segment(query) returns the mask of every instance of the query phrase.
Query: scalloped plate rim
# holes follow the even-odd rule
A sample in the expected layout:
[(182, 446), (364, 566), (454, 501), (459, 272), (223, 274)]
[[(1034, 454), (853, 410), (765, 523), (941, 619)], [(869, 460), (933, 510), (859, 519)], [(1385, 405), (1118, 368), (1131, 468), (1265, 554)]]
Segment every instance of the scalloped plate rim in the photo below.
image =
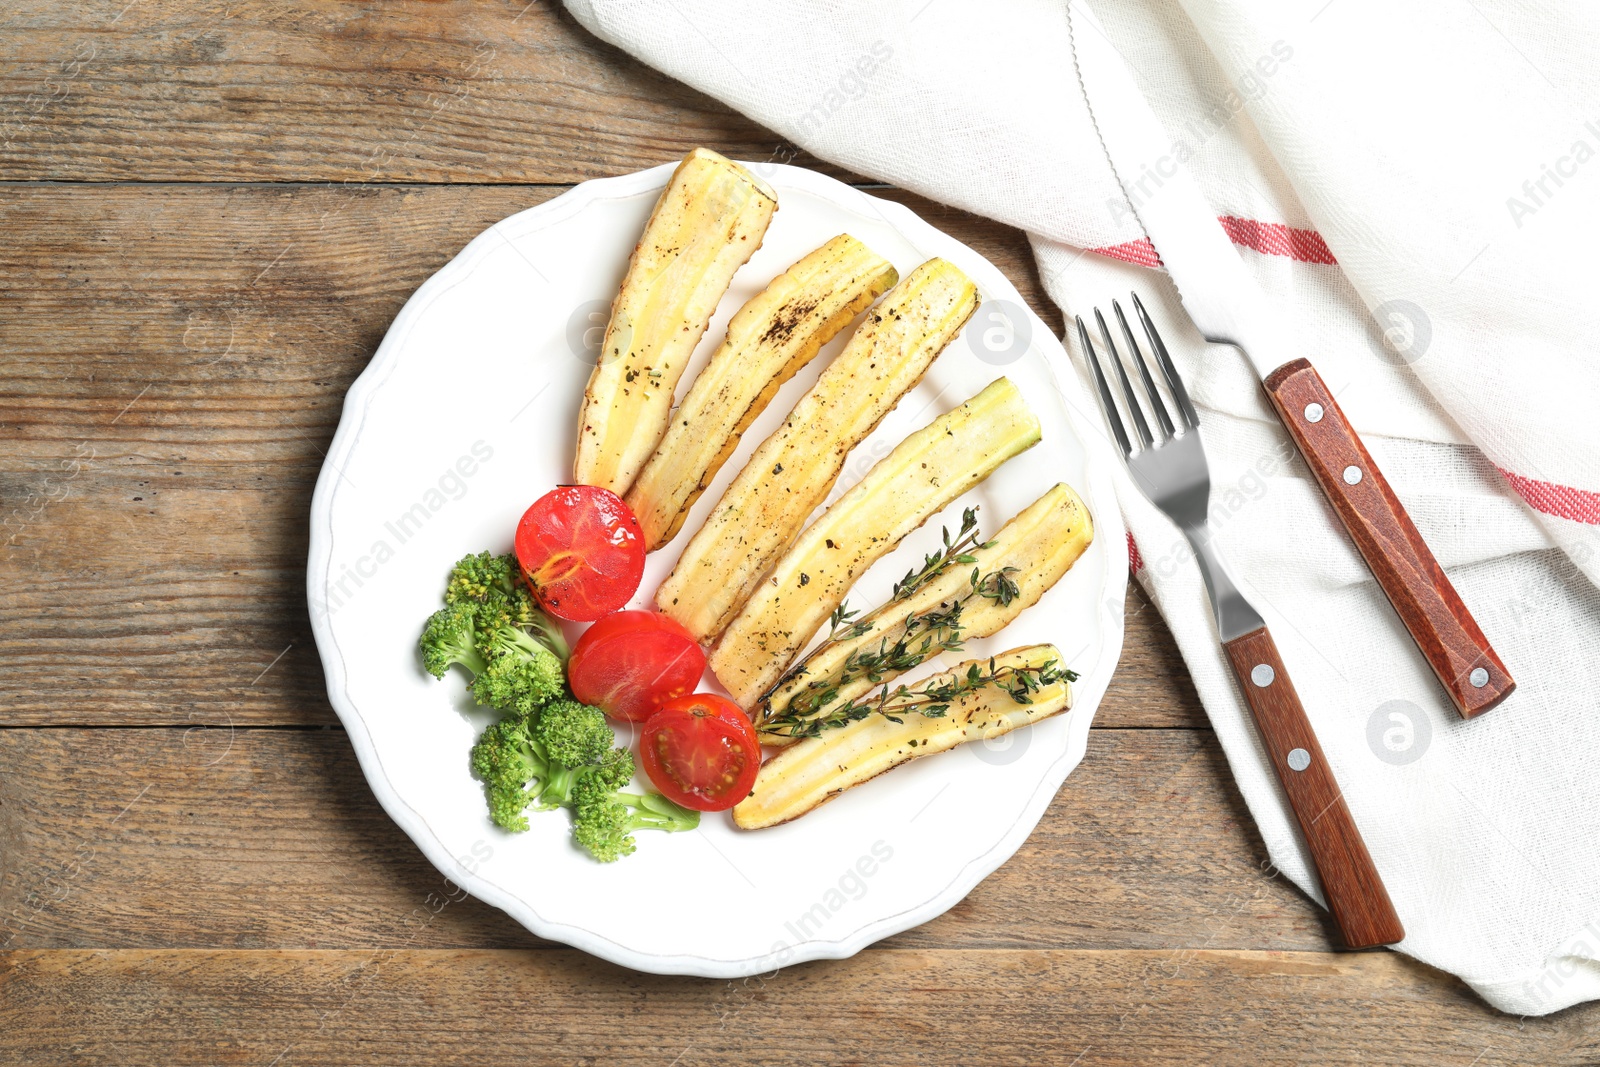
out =
[[(1060, 787), (1085, 756), (1089, 726), (1120, 657), (1125, 630), (1121, 606), (1128, 579), (1126, 533), (1111, 485), (1111, 456), (1094, 436), (1066, 427), (1085, 449), (1086, 479), (1080, 490), (1094, 518), (1096, 540), (1106, 543), (1106, 573), (1100, 588), (1100, 649), (1096, 677), (1074, 691), (1074, 701), (1064, 751), (1046, 769), (1018, 819), (1001, 839), (963, 865), (947, 884), (918, 904), (862, 924), (843, 937), (804, 940), (786, 950), (738, 959), (643, 952), (587, 928), (547, 919), (516, 893), (462, 867), (419, 812), (391, 784), (359, 709), (349, 695), (343, 654), (326, 616), (315, 609), (319, 592), (326, 592), (333, 540), (331, 513), (339, 463), (357, 444), (367, 408), (398, 361), (407, 333), (435, 299), (464, 280), (473, 264), (495, 241), (510, 241), (499, 229), (515, 222), (522, 236), (536, 220), (541, 230), (576, 214), (597, 200), (632, 196), (663, 187), (676, 161), (642, 171), (587, 181), (551, 200), (518, 212), (489, 226), (417, 289), (398, 313), (374, 356), (347, 392), (340, 421), (313, 493), (306, 583), (313, 632), (325, 672), (330, 701), (352, 742), (360, 767), (381, 807), (443, 875), (472, 895), (502, 910), (534, 933), (637, 971), (725, 979), (745, 977), (810, 960), (849, 958), (876, 941), (927, 922), (952, 907), (1022, 847)], [(1031, 309), (1003, 273), (978, 252), (933, 226), (902, 204), (878, 198), (814, 171), (783, 164), (750, 164), (777, 186), (797, 187), (832, 202), (854, 196), (916, 247), (943, 245), (984, 266), (986, 287), (1025, 308), (1058, 391), (1067, 358), (1058, 338)]]

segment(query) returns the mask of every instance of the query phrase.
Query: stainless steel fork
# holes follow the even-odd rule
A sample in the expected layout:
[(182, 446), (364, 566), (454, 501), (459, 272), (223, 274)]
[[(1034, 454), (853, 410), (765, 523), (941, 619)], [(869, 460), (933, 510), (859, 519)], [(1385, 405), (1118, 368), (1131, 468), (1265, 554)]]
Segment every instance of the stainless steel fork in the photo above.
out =
[[(1367, 948), (1403, 940), (1404, 929), (1322, 751), (1264, 620), (1239, 590), (1215, 552), (1208, 529), (1209, 469), (1200, 433), (1199, 417), (1155, 325), (1135, 292), (1131, 297), (1152, 353), (1177, 410), (1177, 423), (1167, 409), (1150, 367), (1119, 302), (1112, 307), (1147, 401), (1141, 402), (1105, 318), (1097, 308), (1094, 315), (1137, 439), (1131, 441), (1084, 319), (1076, 317), (1078, 336), (1094, 379), (1098, 399), (1134, 479), (1146, 496), (1180, 528), (1194, 550), (1215, 612), (1220, 639), (1311, 854), (1330, 909), (1348, 948)], [(1154, 432), (1144, 412), (1146, 402), (1154, 417)]]

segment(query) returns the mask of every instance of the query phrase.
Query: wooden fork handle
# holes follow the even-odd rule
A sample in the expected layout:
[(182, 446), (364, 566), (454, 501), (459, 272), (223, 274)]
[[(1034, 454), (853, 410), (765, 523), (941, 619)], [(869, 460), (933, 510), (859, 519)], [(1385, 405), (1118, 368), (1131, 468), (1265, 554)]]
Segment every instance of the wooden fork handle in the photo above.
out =
[(1321, 377), (1306, 359), (1285, 363), (1264, 380), (1266, 391), (1326, 496), (1417, 645), (1464, 719), (1488, 711), (1512, 692), (1515, 683), (1356, 434)]
[(1404, 929), (1324, 755), (1268, 629), (1262, 627), (1223, 644), (1263, 742), (1307, 844), (1331, 912), (1348, 947), (1358, 949), (1396, 943), (1405, 937)]

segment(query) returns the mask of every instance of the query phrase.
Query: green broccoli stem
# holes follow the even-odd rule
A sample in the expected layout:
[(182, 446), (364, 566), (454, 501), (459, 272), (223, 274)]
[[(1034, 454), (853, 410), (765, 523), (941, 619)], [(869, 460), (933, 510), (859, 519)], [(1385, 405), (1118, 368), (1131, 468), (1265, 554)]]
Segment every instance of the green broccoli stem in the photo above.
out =
[(624, 823), (629, 831), (640, 829), (655, 829), (667, 832), (675, 832), (697, 828), (700, 820), (700, 812), (678, 806), (658, 793), (642, 794), (619, 792), (613, 795), (618, 802), (629, 808), (630, 813)]
[(508, 624), (497, 624), (487, 629), (483, 636), (484, 649), (492, 656), (512, 651), (518, 652), (529, 658), (549, 652), (545, 646), (519, 627)]
[(572, 792), (574, 787), (583, 776), (595, 768), (589, 767), (567, 768), (554, 763), (549, 763), (541, 779), (538, 791), (538, 810), (547, 811), (569, 806), (572, 801)]
[(560, 624), (541, 611), (537, 611), (529, 624), (534, 631), (534, 638), (559, 659), (564, 669), (570, 658), (570, 649), (562, 630)]
[(457, 641), (452, 642), (447, 646), (453, 662), (463, 667), (475, 677), (487, 669), (487, 661), (472, 642), (469, 635)]

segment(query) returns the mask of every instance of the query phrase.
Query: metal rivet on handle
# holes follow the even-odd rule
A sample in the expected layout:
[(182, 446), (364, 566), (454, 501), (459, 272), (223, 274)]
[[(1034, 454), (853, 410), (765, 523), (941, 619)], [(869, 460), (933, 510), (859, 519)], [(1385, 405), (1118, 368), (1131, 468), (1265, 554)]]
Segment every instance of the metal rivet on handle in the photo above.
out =
[(1346, 467), (1343, 472), (1343, 480), (1348, 484), (1355, 485), (1361, 482), (1363, 476), (1360, 468), (1356, 466), (1352, 465)]
[(1473, 687), (1480, 688), (1486, 686), (1489, 680), (1489, 672), (1484, 668), (1480, 667), (1471, 671), (1469, 675), (1469, 681)]
[(1251, 680), (1256, 687), (1263, 688), (1270, 686), (1275, 679), (1275, 671), (1271, 665), (1263, 663), (1253, 667), (1250, 674)]
[(1324, 415), (1324, 409), (1320, 404), (1313, 402), (1306, 406), (1304, 410), (1304, 416), (1307, 421), (1312, 423), (1316, 423), (1320, 422)]
[(1297, 747), (1289, 752), (1287, 756), (1287, 763), (1290, 768), (1296, 771), (1303, 771), (1308, 768), (1311, 762), (1310, 754), (1306, 749)]

